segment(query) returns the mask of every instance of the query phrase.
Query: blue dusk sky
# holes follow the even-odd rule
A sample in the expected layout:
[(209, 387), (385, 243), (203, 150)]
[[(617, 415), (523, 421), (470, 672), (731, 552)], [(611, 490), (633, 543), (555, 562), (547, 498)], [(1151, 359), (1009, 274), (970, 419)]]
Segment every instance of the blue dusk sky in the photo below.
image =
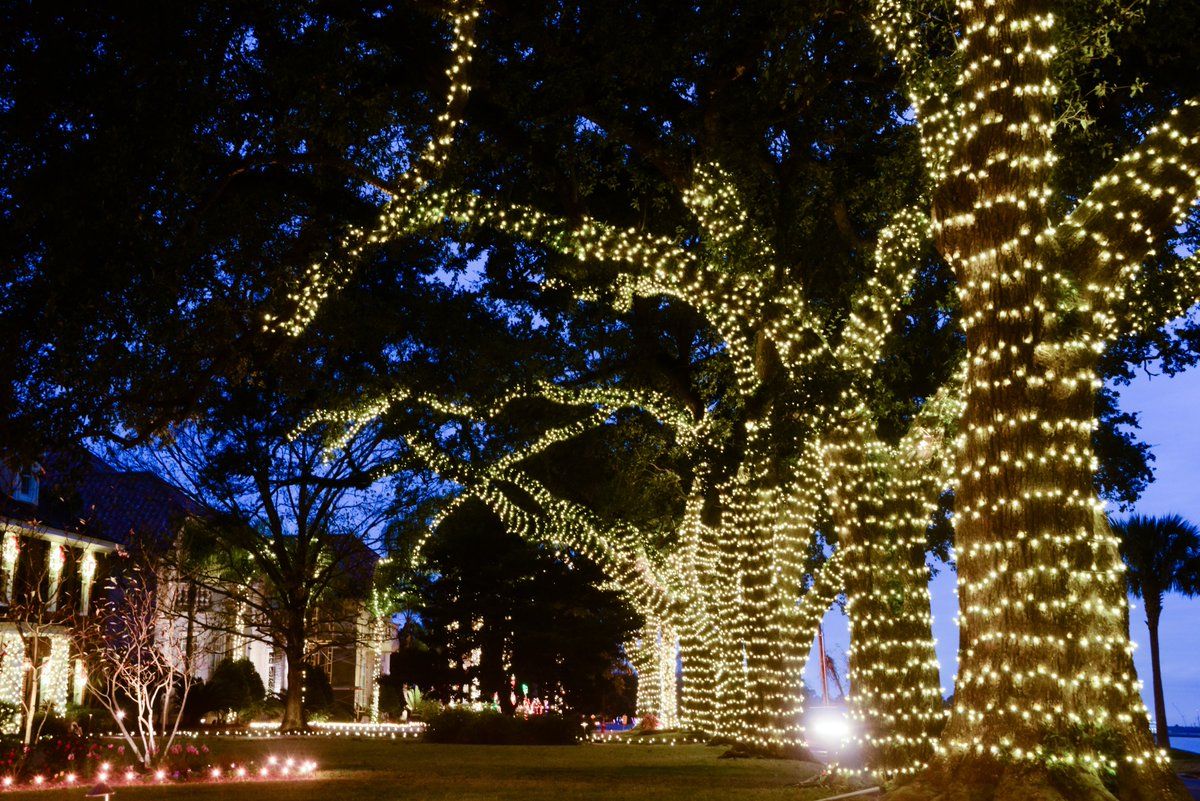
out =
[[(1135, 511), (1145, 514), (1177, 513), (1200, 524), (1200, 396), (1200, 370), (1193, 370), (1174, 377), (1141, 377), (1128, 387), (1120, 387), (1122, 408), (1141, 414), (1141, 438), (1153, 447), (1155, 479), (1138, 503)], [(1166, 598), (1160, 629), (1161, 655), (1168, 723), (1174, 725), (1200, 725), (1200, 600), (1171, 595)], [(956, 670), (957, 629), (954, 620), (957, 610), (954, 573), (943, 567), (932, 583), (934, 627), (944, 689), (949, 693)], [(1144, 682), (1143, 695), (1151, 709), (1149, 650), (1144, 614), (1139, 600), (1132, 599), (1131, 632), (1136, 645), (1135, 660), (1138, 676)], [(847, 631), (845, 616), (836, 608), (825, 618), (827, 649), (843, 672), (846, 666)], [(820, 690), (815, 658), (810, 660), (806, 680), (809, 686)]]

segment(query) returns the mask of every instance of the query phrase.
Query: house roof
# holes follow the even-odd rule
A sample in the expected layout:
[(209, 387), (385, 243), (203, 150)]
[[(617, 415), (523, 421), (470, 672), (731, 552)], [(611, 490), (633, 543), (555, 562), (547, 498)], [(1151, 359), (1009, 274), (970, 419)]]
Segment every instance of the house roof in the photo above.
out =
[(0, 516), (128, 546), (134, 543), (163, 545), (172, 540), (185, 520), (192, 517), (206, 517), (213, 512), (152, 472), (120, 470), (82, 448), (71, 452), (50, 454), (43, 459), (39, 503), (35, 506), (0, 495)]
[(346, 585), (343, 589), (348, 596), (366, 598), (374, 581), (376, 567), (380, 560), (380, 555), (357, 536), (346, 534), (328, 538), (329, 548), (338, 564), (339, 571), (347, 581)]

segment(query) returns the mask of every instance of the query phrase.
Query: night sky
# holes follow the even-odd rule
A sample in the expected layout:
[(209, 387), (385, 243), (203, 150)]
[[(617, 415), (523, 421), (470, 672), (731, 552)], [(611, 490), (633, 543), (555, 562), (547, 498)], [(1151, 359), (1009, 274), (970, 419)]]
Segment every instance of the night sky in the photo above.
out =
[[(1135, 511), (1146, 514), (1178, 513), (1200, 525), (1200, 494), (1196, 493), (1200, 476), (1200, 369), (1173, 377), (1142, 377), (1128, 387), (1120, 387), (1122, 408), (1141, 414), (1141, 438), (1153, 447), (1155, 479), (1140, 500)], [(1174, 725), (1200, 725), (1200, 600), (1171, 595), (1166, 598), (1160, 629), (1160, 644), (1168, 723)], [(942, 685), (947, 693), (951, 691), (956, 665), (957, 630), (953, 620), (957, 610), (953, 572), (943, 568), (932, 584), (935, 638), (942, 667)], [(1135, 661), (1139, 677), (1144, 683), (1143, 696), (1151, 710), (1149, 648), (1141, 602), (1134, 599), (1130, 626), (1137, 647)], [(826, 618), (827, 648), (840, 669), (845, 671), (848, 639), (845, 616), (835, 609)], [(820, 689), (815, 659), (810, 659), (806, 680), (810, 687)]]

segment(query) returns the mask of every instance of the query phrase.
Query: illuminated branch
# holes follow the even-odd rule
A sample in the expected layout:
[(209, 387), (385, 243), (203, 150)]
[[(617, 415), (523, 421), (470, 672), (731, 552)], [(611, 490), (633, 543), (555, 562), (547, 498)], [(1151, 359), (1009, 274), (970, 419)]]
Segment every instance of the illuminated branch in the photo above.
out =
[(1157, 329), (1188, 313), (1200, 297), (1200, 255), (1176, 260), (1169, 268), (1170, 276), (1151, 275), (1144, 269), (1140, 271), (1139, 276), (1126, 290), (1114, 310), (1113, 316), (1118, 327), (1115, 332), (1122, 334), (1137, 334)]
[(891, 331), (892, 319), (910, 291), (928, 236), (929, 229), (927, 217), (915, 209), (905, 209), (895, 215), (890, 225), (879, 234), (875, 255), (875, 272), (854, 300), (849, 317), (844, 325), (835, 356), (844, 368), (862, 374), (868, 374), (880, 357), (885, 340)]
[[(404, 197), (422, 192), (445, 163), (470, 90), (463, 76), (472, 59), (475, 44), (473, 33), (480, 11), (475, 5), (455, 0), (452, 15), (453, 39), (451, 46), (453, 61), (446, 71), (449, 82), (444, 110), (435, 121), (431, 138), (410, 169), (400, 176), (386, 191)], [(315, 317), (323, 301), (331, 294), (340, 290), (353, 272), (356, 259), (366, 244), (376, 241), (379, 233), (352, 228), (341, 242), (343, 257), (314, 263), (306, 269), (299, 288), (288, 293), (286, 297), (293, 310), (290, 316), (282, 319), (271, 313), (264, 314), (264, 330), (282, 331), (292, 336), (299, 336)]]
[[(607, 412), (601, 411), (579, 421), (548, 430), (524, 448), (510, 452), (486, 467), (478, 468), (450, 456), (417, 434), (407, 438), (411, 450), (435, 472), (463, 486), (464, 490), (434, 519), (414, 551), (415, 559), (443, 519), (469, 497), (483, 500), (511, 530), (528, 540), (575, 550), (596, 562), (610, 579), (618, 583), (640, 609), (663, 615), (671, 605), (670, 592), (660, 570), (651, 559), (644, 537), (634, 528), (626, 524), (606, 524), (582, 505), (557, 497), (538, 481), (513, 465), (604, 422)], [(540, 508), (540, 513), (533, 514), (509, 498), (515, 489)]]
[(950, 380), (925, 402), (893, 452), (893, 460), (910, 472), (926, 476), (936, 484), (938, 493), (949, 487), (954, 469), (954, 441), (964, 409), (963, 384), (965, 377), (964, 365), (959, 365)]
[(683, 201), (700, 226), (703, 233), (703, 247), (714, 261), (758, 264), (758, 275), (770, 275), (776, 258), (773, 247), (750, 222), (748, 215), (735, 186), (733, 177), (717, 163), (704, 163), (695, 168), (692, 185), (682, 192)]
[(496, 477), (530, 498), (541, 508), (547, 524), (542, 535), (546, 541), (577, 550), (597, 563), (606, 574), (631, 596), (636, 606), (660, 615), (665, 613), (671, 605), (671, 592), (659, 567), (654, 564), (644, 537), (636, 528), (625, 523), (607, 524), (582, 505), (556, 496), (541, 483), (523, 471), (508, 468)]
[[(329, 453), (344, 449), (369, 425), (405, 402), (451, 417), (479, 422), (490, 422), (512, 404), (524, 400), (543, 400), (565, 406), (594, 407), (600, 416), (587, 425), (581, 421), (570, 424), (571, 434), (558, 429), (539, 435), (539, 442), (555, 436), (560, 441), (601, 423), (610, 415), (622, 409), (634, 409), (647, 413), (663, 424), (673, 428), (682, 443), (694, 442), (704, 429), (706, 421), (697, 422), (688, 410), (654, 390), (624, 387), (619, 385), (568, 387), (542, 381), (533, 390), (512, 390), (482, 410), (465, 402), (451, 402), (427, 393), (417, 393), (405, 387), (398, 387), (350, 408), (320, 410), (310, 415), (291, 435), (292, 440), (319, 424), (329, 427), (332, 433), (325, 446)], [(532, 445), (510, 457), (509, 462), (525, 458), (554, 442), (546, 441), (534, 451), (527, 451)]]
[(1189, 208), (1200, 196), (1200, 106), (1200, 101), (1193, 99), (1178, 105), (1105, 175), (1096, 182), (1089, 193), (1055, 230), (1048, 231), (1067, 264), (1081, 264), (1078, 290), (1089, 305), (1106, 318), (1107, 328), (1112, 332), (1117, 324), (1107, 312), (1136, 278), (1145, 260), (1153, 256), (1184, 220)]
[(459, 190), (443, 190), (393, 202), (381, 217), (380, 229), (371, 242), (382, 241), (440, 225), (446, 221), (492, 229), (586, 262), (608, 262), (624, 266), (610, 288), (615, 291), (618, 310), (627, 308), (634, 297), (666, 296), (675, 298), (703, 313), (728, 343), (740, 379), (753, 385), (754, 377), (746, 326), (761, 314), (761, 284), (752, 280), (732, 278), (671, 239), (631, 229), (617, 228), (587, 217), (573, 222), (518, 204), (508, 204)]
[(922, 38), (923, 26), (918, 19), (912, 0), (877, 0), (872, 7), (872, 27), (901, 70), (919, 129), (922, 154), (927, 176), (932, 188), (939, 187), (947, 177), (952, 156), (958, 146), (962, 126), (963, 108), (957, 87), (958, 67), (955, 56), (932, 58)]
[(691, 412), (670, 398), (652, 390), (627, 388), (620, 386), (601, 386), (565, 387), (555, 384), (539, 384), (540, 397), (564, 405), (589, 405), (611, 412), (624, 408), (640, 410), (650, 415), (663, 424), (672, 427), (681, 442), (693, 442), (701, 435), (707, 423), (706, 418), (697, 423)]
[[(795, 607), (794, 618), (794, 626), (803, 633), (802, 643), (811, 644), (816, 636), (818, 627), (838, 596), (845, 591), (845, 568), (842, 548), (836, 548), (814, 575), (812, 582)], [(805, 648), (805, 662), (811, 649)]]

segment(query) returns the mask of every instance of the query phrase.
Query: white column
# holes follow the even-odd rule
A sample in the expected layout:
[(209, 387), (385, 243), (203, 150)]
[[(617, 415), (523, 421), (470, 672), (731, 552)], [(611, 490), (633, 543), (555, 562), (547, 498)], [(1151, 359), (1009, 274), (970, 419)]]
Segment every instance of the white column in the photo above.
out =
[(63, 546), (50, 542), (47, 554), (48, 584), (48, 597), (46, 601), (46, 609), (52, 612), (58, 609), (58, 597), (61, 586), (61, 579), (66, 557)]
[[(25, 673), (25, 652), (24, 641), (14, 628), (0, 632), (0, 701), (21, 708)], [(2, 733), (15, 734), (19, 732), (22, 721), (18, 713), (5, 726)]]
[(4, 597), (6, 601), (12, 602), (15, 588), (15, 572), (20, 549), (18, 534), (12, 530), (7, 530), (4, 535), (1, 557), (4, 575)]
[(88, 550), (84, 552), (80, 565), (81, 583), (79, 614), (85, 616), (89, 613), (93, 584), (98, 562), (93, 551)]

